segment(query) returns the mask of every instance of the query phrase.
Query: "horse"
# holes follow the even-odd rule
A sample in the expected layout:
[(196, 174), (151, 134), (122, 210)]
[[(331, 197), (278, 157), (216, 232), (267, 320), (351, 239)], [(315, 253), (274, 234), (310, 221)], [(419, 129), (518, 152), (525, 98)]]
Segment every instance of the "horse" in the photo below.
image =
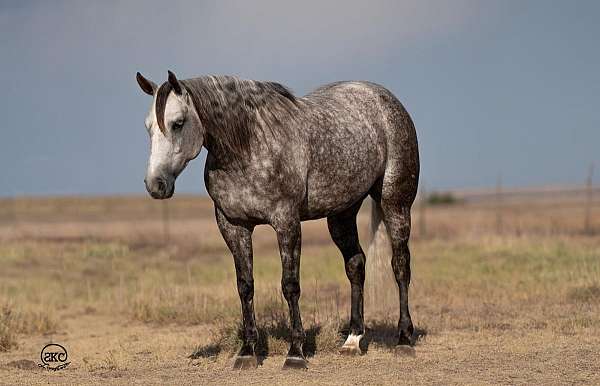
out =
[(415, 127), (405, 108), (389, 90), (377, 84), (364, 81), (344, 81), (324, 85), (300, 98), (280, 83), (248, 80), (230, 76), (207, 76), (180, 80), (169, 70), (167, 81), (158, 86), (138, 72), (136, 78), (142, 90), (154, 98), (145, 122), (151, 141), (149, 161), (144, 181), (148, 192), (154, 199), (167, 199), (173, 195), (176, 178), (191, 160), (197, 157), (203, 146), (208, 150), (204, 172), (205, 187), (214, 204), (216, 223), (234, 259), (242, 315), (241, 346), (234, 363), (236, 369), (257, 367), (255, 348), (258, 337), (253, 304), (254, 291), (252, 233), (256, 225), (269, 224), (276, 233), (282, 266), (282, 291), (289, 307), (291, 343), (283, 368), (307, 369), (307, 361), (302, 349), (305, 338), (299, 307), (300, 292), (301, 221), (326, 218), (331, 238), (342, 254), (351, 290), (350, 332), (339, 352), (352, 355), (361, 353), (360, 342), (364, 334), (363, 295), (366, 258), (359, 242), (356, 219), (363, 200), (369, 196), (373, 199), (372, 224), (376, 230), (382, 220), (392, 245), (391, 265), (398, 287), (399, 304), (398, 345), (414, 345), (413, 326), (409, 310), (410, 254), (411, 207), (417, 192), (419, 173), (419, 154)]

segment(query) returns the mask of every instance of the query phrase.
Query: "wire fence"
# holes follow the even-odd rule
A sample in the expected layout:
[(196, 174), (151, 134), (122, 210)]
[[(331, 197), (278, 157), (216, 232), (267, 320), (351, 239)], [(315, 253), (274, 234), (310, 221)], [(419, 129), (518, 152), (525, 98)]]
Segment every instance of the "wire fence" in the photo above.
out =
[(442, 192), (426, 192), (423, 188), (418, 196), (413, 217), (416, 224), (417, 236), (421, 238), (434, 237), (440, 232), (440, 227), (449, 226), (450, 222), (455, 221), (455, 228), (469, 224), (473, 228), (499, 235), (514, 233), (539, 233), (543, 230), (547, 233), (578, 233), (592, 235), (600, 234), (600, 186), (593, 186), (591, 169), (585, 185), (569, 187), (517, 188), (505, 188), (499, 176), (495, 189), (465, 190), (453, 190)]

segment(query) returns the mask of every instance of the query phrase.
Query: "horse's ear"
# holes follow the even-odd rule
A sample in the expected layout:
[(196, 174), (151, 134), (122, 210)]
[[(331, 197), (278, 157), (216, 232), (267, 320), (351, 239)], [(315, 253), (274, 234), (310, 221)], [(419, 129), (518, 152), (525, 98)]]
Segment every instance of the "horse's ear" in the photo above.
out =
[(171, 86), (172, 86), (173, 90), (176, 94), (181, 95), (182, 93), (182, 88), (178, 80), (173, 72), (169, 71), (168, 72), (168, 81)]
[(143, 91), (149, 95), (154, 95), (157, 89), (157, 85), (153, 82), (147, 79), (138, 72), (137, 71), (136, 79), (140, 87)]

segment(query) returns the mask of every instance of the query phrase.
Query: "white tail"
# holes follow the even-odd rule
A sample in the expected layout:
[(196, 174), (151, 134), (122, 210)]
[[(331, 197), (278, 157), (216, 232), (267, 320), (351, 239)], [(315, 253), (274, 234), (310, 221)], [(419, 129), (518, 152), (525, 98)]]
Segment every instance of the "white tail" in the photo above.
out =
[(370, 243), (367, 251), (366, 264), (365, 299), (365, 304), (367, 311), (372, 314), (388, 310), (396, 310), (398, 302), (398, 289), (391, 265), (391, 244), (387, 230), (383, 221), (383, 216), (381, 208), (379, 204), (371, 199), (371, 212)]

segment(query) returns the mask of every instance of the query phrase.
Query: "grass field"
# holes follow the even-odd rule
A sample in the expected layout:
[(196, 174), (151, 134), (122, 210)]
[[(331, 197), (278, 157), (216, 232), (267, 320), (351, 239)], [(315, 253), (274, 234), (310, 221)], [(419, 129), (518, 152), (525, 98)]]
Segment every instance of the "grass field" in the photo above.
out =
[[(377, 270), (382, 262), (368, 262), (366, 311), (368, 350), (365, 356), (344, 358), (336, 352), (343, 341), (349, 309), (349, 288), (340, 254), (330, 240), (324, 220), (303, 223), (303, 248), (301, 272), (303, 322), (308, 336), (305, 348), (310, 359), (308, 372), (281, 372), (287, 345), (287, 308), (280, 293), (280, 263), (272, 230), (260, 226), (255, 233), (255, 302), (261, 338), (260, 351), (265, 358), (260, 368), (242, 373), (231, 370), (232, 356), (238, 346), (237, 330), (239, 311), (233, 263), (213, 219), (212, 203), (208, 199), (180, 196), (166, 204), (143, 197), (18, 199), (0, 200), (0, 383), (139, 384), (267, 384), (356, 384), (363, 383), (388, 384), (500, 384), (600, 384), (600, 206), (592, 207), (592, 232), (583, 232), (583, 207), (580, 201), (534, 196), (518, 200), (506, 200), (500, 207), (494, 199), (427, 207), (425, 212), (413, 210), (411, 309), (414, 323), (423, 336), (418, 341), (414, 356), (395, 349), (395, 327), (398, 311), (395, 285), (389, 269)], [(37, 367), (41, 348), (51, 341), (66, 346), (71, 363), (65, 370), (50, 372)], [(363, 246), (367, 250), (368, 209), (358, 217)]]

